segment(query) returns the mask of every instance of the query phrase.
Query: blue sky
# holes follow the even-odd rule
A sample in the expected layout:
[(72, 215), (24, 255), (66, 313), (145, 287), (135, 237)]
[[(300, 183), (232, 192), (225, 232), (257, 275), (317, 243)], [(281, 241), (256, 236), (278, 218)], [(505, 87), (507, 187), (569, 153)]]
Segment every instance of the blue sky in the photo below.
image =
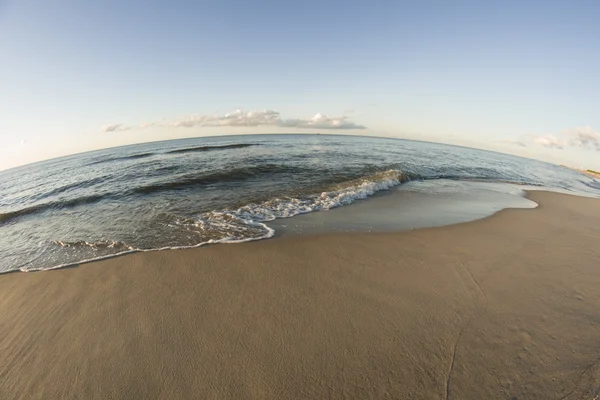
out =
[(47, 158), (99, 148), (164, 139), (232, 133), (305, 132), (350, 133), (436, 141), (485, 148), (576, 166), (600, 169), (600, 30), (598, 1), (321, 1), (78, 1), (0, 0), (0, 136), (0, 169)]

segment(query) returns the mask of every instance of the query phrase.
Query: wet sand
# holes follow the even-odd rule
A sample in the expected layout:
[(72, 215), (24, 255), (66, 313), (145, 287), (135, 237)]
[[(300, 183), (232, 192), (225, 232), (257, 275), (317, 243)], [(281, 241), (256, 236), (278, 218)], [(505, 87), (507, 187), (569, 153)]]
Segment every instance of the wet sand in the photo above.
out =
[(188, 399), (568, 399), (594, 399), (600, 388), (600, 200), (534, 191), (529, 197), (541, 205), (536, 209), (505, 210), (483, 220), (456, 225), (396, 233), (356, 233), (296, 236), (234, 245), (221, 245), (187, 250), (140, 253), (57, 271), (0, 275), (0, 399)]

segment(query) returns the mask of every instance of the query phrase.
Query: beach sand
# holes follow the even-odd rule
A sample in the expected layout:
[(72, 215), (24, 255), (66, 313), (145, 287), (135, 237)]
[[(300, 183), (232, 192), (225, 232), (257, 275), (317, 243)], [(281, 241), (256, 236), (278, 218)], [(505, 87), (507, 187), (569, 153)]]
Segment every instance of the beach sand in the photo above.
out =
[(539, 208), (505, 210), (483, 220), (450, 226), (397, 233), (360, 233), (295, 236), (234, 245), (219, 245), (187, 250), (140, 253), (57, 271), (0, 275), (0, 399), (532, 399), (594, 399), (600, 388), (600, 200), (545, 192), (531, 192), (529, 197), (540, 204)]

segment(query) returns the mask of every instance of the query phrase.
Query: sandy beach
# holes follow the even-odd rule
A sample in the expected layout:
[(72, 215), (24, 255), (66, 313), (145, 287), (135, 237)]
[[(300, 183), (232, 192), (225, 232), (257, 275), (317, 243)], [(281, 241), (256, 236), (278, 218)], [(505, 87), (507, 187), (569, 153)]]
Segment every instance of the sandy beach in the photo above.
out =
[(600, 200), (545, 192), (530, 192), (529, 197), (541, 206), (534, 209), (506, 209), (488, 218), (470, 223), (396, 233), (362, 233), (295, 236), (233, 245), (218, 245), (186, 250), (139, 253), (56, 271), (0, 275), (0, 399), (529, 399), (594, 399), (600, 391)]

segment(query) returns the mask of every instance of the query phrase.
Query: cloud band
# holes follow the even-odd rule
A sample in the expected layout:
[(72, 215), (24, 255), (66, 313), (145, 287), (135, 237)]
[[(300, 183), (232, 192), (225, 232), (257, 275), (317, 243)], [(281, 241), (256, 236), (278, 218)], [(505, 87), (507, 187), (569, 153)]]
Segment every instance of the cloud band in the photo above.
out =
[(153, 126), (159, 126), (177, 128), (208, 127), (250, 127), (269, 126), (285, 128), (318, 129), (344, 130), (363, 129), (367, 128), (350, 121), (345, 116), (339, 117), (332, 117), (319, 113), (308, 119), (285, 119), (281, 118), (280, 113), (272, 110), (254, 111), (248, 111), (238, 110), (234, 112), (221, 115), (202, 115), (196, 114), (177, 119), (171, 121), (147, 122), (136, 127), (125, 126), (122, 124), (112, 124), (104, 126), (99, 130), (102, 132), (109, 132), (122, 131), (132, 129), (144, 129)]

